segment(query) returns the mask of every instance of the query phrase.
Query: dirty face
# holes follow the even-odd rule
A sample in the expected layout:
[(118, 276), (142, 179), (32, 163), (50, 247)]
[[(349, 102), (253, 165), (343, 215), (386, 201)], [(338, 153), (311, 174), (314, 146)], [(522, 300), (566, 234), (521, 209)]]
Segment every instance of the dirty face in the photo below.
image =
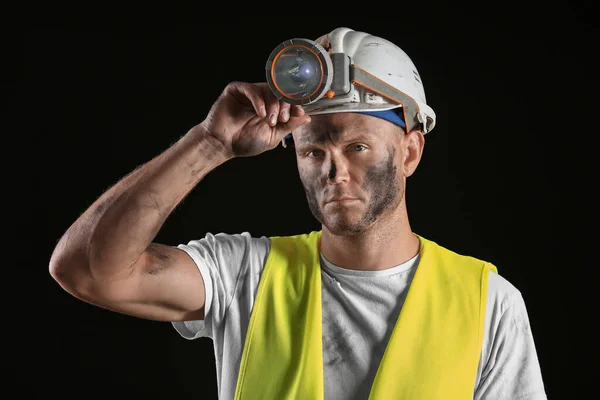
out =
[(325, 115), (313, 116), (310, 124), (300, 127), (294, 134), (294, 140), (299, 174), (304, 187), (309, 207), (314, 217), (330, 231), (337, 235), (353, 235), (364, 231), (387, 214), (394, 213), (404, 198), (404, 177), (402, 171), (402, 130), (390, 122), (375, 117), (353, 113), (338, 113)]

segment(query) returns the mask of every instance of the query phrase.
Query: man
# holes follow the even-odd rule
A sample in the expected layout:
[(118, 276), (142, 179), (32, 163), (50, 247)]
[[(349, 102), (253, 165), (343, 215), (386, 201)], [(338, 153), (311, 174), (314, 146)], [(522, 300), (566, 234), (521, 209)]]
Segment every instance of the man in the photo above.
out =
[[(276, 49), (268, 65), (267, 83), (233, 82), (227, 86), (206, 117), (167, 150), (129, 174), (102, 195), (72, 225), (58, 243), (50, 261), (50, 273), (66, 291), (87, 302), (136, 317), (171, 322), (179, 334), (188, 339), (209, 337), (214, 341), (219, 397), (225, 399), (546, 399), (544, 387), (524, 301), (518, 289), (501, 277), (491, 263), (453, 252), (411, 231), (405, 200), (405, 184), (420, 163), (425, 135), (435, 126), (435, 113), (427, 104), (417, 68), (403, 51), (386, 39), (340, 27), (314, 42), (302, 41)], [(175, 206), (211, 171), (234, 157), (250, 157), (274, 149), (281, 142), (293, 146), (310, 209), (323, 230), (293, 236), (253, 237), (249, 233), (212, 235), (173, 248), (152, 241)], [(327, 77), (335, 71), (331, 85), (309, 84), (314, 77)], [(299, 68), (279, 68), (289, 62), (304, 63), (319, 62)], [(306, 75), (284, 80), (300, 71)]]

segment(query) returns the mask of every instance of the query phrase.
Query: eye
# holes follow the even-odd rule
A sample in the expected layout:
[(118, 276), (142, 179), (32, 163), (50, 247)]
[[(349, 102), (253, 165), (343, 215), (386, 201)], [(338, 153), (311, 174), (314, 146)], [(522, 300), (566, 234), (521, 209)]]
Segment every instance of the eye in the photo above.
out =
[(306, 153), (308, 157), (312, 157), (311, 158), (322, 156), (324, 154), (322, 150), (316, 149), (315, 150), (311, 150)]
[(351, 148), (352, 150), (359, 151), (359, 152), (366, 149), (366, 146), (365, 146), (361, 144), (354, 144), (356, 145), (352, 145)]

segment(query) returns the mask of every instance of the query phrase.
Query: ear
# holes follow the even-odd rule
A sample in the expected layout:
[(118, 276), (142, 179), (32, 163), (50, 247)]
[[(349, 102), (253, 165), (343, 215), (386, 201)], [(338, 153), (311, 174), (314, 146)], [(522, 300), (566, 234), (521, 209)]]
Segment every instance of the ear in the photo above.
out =
[(421, 130), (417, 129), (414, 129), (405, 134), (402, 141), (404, 154), (403, 164), (404, 174), (406, 178), (412, 175), (416, 169), (420, 161), (424, 147), (424, 136)]

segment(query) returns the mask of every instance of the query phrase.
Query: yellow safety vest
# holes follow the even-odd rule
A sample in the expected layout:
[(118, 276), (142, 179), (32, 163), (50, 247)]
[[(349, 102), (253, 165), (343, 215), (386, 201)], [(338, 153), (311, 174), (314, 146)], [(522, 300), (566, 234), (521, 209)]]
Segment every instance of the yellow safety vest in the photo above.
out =
[[(460, 255), (420, 236), (420, 262), (373, 382), (370, 400), (463, 400), (472, 399), (477, 369), (483, 341), (489, 270), (498, 271), (494, 265), (472, 257)], [(247, 332), (238, 378), (235, 400), (320, 400), (324, 399), (322, 344), (322, 322), (320, 244), (321, 231), (314, 231), (308, 234), (272, 237), (270, 250), (258, 288)]]

